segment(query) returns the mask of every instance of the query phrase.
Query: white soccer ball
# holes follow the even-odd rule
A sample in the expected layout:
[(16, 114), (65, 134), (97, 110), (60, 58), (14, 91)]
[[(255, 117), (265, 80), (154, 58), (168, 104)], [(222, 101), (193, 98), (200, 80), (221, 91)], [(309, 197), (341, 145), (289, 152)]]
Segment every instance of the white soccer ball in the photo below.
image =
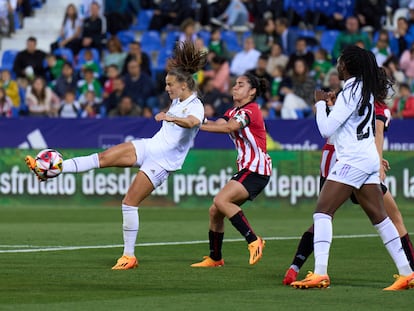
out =
[(53, 149), (44, 149), (39, 152), (36, 157), (36, 171), (44, 177), (49, 178), (53, 178), (58, 176), (62, 171), (62, 166), (63, 158), (61, 154), (57, 151)]

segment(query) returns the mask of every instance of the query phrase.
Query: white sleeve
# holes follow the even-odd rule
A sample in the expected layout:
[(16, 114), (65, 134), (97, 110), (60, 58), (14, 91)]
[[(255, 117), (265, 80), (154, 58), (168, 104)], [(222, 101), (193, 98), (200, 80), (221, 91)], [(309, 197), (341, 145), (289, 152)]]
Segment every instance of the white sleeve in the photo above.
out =
[(200, 102), (195, 104), (194, 104), (190, 113), (188, 114), (196, 117), (200, 122), (200, 126), (203, 122), (204, 118), (204, 107), (202, 103)]

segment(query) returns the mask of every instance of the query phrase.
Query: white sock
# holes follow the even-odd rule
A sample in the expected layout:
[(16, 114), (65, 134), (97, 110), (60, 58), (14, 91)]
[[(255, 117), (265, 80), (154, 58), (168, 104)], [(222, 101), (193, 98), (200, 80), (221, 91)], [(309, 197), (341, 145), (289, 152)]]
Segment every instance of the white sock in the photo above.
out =
[(123, 224), (123, 228), (124, 250), (123, 255), (130, 256), (134, 256), (134, 252), (136, 240), (138, 234), (139, 226), (139, 222), (138, 207), (129, 206), (122, 203)]
[(99, 158), (97, 153), (95, 153), (88, 156), (77, 157), (69, 159), (63, 161), (62, 166), (62, 172), (65, 173), (78, 173), (88, 171), (92, 169), (98, 168), (100, 167), (99, 162)]
[(386, 217), (381, 223), (374, 225), (378, 232), (387, 250), (391, 256), (394, 262), (398, 269), (400, 275), (408, 275), (412, 273), (412, 269), (411, 269), (408, 261), (404, 251), (402, 247), (401, 240), (397, 230), (392, 222), (389, 217)]
[(322, 213), (316, 213), (313, 215), (314, 223), (314, 248), (315, 266), (314, 273), (321, 275), (326, 275), (327, 273), (330, 246), (332, 241), (332, 217), (326, 214)]

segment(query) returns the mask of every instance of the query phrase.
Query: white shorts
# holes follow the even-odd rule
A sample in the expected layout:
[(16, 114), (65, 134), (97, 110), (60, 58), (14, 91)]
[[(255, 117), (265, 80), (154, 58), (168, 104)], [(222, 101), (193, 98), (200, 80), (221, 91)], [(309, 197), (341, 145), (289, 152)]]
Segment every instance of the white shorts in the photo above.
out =
[(367, 184), (380, 184), (380, 180), (379, 171), (370, 174), (344, 163), (336, 162), (330, 171), (328, 177), (327, 175), (327, 180), (330, 180), (338, 182), (349, 185), (357, 189), (360, 189), (362, 185)]
[(146, 151), (147, 150), (146, 145), (149, 141), (144, 139), (135, 140), (131, 141), (135, 148), (137, 160), (136, 164), (134, 166), (140, 167), (140, 170), (144, 172), (150, 180), (155, 189), (162, 184), (169, 176), (170, 172), (164, 169), (149, 156)]

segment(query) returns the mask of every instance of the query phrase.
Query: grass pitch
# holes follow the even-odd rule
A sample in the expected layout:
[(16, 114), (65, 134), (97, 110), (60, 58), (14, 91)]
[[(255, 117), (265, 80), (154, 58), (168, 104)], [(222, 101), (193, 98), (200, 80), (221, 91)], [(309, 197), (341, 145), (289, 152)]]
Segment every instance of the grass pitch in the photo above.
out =
[[(414, 291), (385, 292), (381, 290), (393, 282), (392, 274), (397, 273), (392, 261), (363, 212), (357, 206), (346, 206), (338, 212), (334, 222), (334, 241), (332, 245), (329, 272), (332, 284), (330, 288), (323, 290), (299, 290), (281, 285), (282, 278), (293, 256), (299, 237), (310, 224), (313, 207), (302, 209), (292, 207), (276, 208), (262, 208), (246, 207), (245, 213), (256, 232), (267, 240), (263, 258), (256, 266), (249, 266), (247, 244), (227, 221), (223, 250), (226, 263), (224, 267), (212, 269), (195, 269), (188, 266), (208, 254), (207, 232), (208, 228), (208, 212), (205, 208), (193, 209), (142, 207), (140, 211), (140, 230), (136, 252), (139, 262), (138, 269), (123, 271), (111, 271), (111, 267), (122, 253), (121, 213), (119, 209), (97, 206), (75, 207), (58, 207), (50, 205), (41, 207), (0, 207), (0, 310), (227, 310), (404, 310), (410, 309), (414, 300)], [(402, 209), (406, 225), (413, 233), (414, 223), (414, 210), (408, 206)], [(300, 276), (304, 277), (307, 271), (313, 269), (313, 256), (302, 269)]]

